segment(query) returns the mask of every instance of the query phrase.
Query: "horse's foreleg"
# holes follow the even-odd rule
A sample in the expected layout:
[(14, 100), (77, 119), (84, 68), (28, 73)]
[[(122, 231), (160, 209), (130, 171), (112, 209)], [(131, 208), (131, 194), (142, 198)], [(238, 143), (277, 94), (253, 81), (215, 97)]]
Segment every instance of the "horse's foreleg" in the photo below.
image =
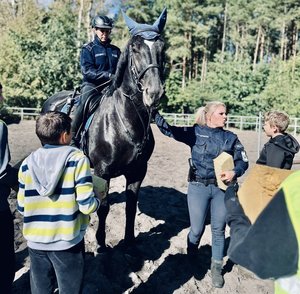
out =
[(110, 207), (109, 201), (108, 198), (108, 193), (110, 181), (108, 179), (107, 184), (108, 186), (105, 197), (101, 200), (101, 203), (99, 208), (97, 212), (98, 218), (98, 227), (96, 233), (96, 238), (99, 248), (98, 247), (98, 252), (102, 252), (106, 250), (107, 249), (106, 244), (106, 234), (105, 230), (106, 224), (106, 219), (108, 215)]
[(140, 180), (135, 182), (134, 182), (127, 185), (126, 190), (126, 219), (125, 238), (125, 242), (126, 244), (130, 244), (134, 241), (135, 237), (134, 231), (135, 223), (136, 212), (137, 208), (138, 194), (142, 181)]
[(96, 239), (99, 246), (98, 252), (106, 249), (106, 242), (105, 244), (106, 234), (105, 229), (106, 219), (109, 212), (109, 203), (107, 197), (101, 201), (101, 204), (97, 212), (98, 218), (98, 226), (96, 234)]

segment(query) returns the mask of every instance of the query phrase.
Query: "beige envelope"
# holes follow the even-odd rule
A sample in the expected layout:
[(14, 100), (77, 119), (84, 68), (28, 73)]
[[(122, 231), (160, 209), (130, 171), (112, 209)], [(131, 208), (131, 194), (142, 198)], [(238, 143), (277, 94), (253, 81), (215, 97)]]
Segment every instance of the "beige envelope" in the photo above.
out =
[(92, 175), (93, 182), (94, 188), (94, 192), (96, 195), (100, 200), (104, 199), (107, 195), (108, 190), (108, 186), (107, 181), (95, 175)]
[(225, 190), (227, 189), (227, 185), (225, 185), (220, 176), (222, 172), (230, 170), (233, 170), (234, 166), (234, 164), (233, 159), (231, 155), (225, 152), (222, 152), (220, 155), (213, 160), (214, 162), (214, 167), (215, 173), (217, 180), (218, 187), (223, 190)]
[(252, 223), (254, 222), (260, 213), (270, 201), (277, 191), (282, 181), (289, 175), (295, 171), (270, 167), (268, 166), (255, 164), (249, 171), (247, 175), (238, 192), (238, 197), (241, 204), (242, 205), (246, 215), (247, 215)]

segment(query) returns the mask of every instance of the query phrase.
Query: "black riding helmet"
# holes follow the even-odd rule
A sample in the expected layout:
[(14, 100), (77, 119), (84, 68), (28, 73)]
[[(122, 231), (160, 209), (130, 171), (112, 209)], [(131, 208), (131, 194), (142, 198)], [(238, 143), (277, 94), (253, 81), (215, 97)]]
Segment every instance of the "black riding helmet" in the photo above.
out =
[(92, 28), (95, 28), (112, 29), (113, 25), (113, 21), (109, 17), (100, 15), (98, 15), (94, 17), (92, 21)]

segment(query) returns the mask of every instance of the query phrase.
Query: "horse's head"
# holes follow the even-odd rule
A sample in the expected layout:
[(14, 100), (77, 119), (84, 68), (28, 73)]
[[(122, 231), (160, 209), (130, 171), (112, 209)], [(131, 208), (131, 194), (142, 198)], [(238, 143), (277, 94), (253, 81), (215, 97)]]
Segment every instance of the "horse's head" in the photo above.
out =
[(128, 48), (129, 52), (128, 63), (131, 74), (132, 80), (135, 84), (138, 91), (142, 93), (143, 101), (144, 105), (149, 107), (158, 105), (159, 101), (162, 96), (164, 92), (163, 83), (163, 69), (164, 43), (162, 39), (158, 38), (151, 40), (147, 40), (139, 36), (133, 36)]
[(133, 91), (127, 87), (127, 91), (131, 91), (130, 95), (136, 95), (139, 91), (142, 95), (143, 102), (146, 107), (156, 107), (159, 103), (160, 99), (164, 93), (163, 80), (164, 43), (160, 36), (166, 22), (167, 12), (165, 8), (153, 25), (143, 24), (138, 24), (130, 18), (124, 13), (123, 14), (126, 23), (132, 36), (125, 49), (123, 52), (119, 62), (121, 68), (123, 62), (123, 74), (125, 71), (124, 66), (126, 63), (128, 77), (123, 77), (126, 79), (130, 79), (136, 89)]

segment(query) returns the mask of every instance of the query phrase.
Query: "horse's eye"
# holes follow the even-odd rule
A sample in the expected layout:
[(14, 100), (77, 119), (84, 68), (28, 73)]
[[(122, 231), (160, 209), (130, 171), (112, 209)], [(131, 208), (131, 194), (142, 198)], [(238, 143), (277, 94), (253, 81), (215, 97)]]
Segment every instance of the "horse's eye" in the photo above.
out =
[(140, 50), (140, 43), (137, 42), (136, 44), (133, 44), (132, 49), (134, 53), (138, 53)]

